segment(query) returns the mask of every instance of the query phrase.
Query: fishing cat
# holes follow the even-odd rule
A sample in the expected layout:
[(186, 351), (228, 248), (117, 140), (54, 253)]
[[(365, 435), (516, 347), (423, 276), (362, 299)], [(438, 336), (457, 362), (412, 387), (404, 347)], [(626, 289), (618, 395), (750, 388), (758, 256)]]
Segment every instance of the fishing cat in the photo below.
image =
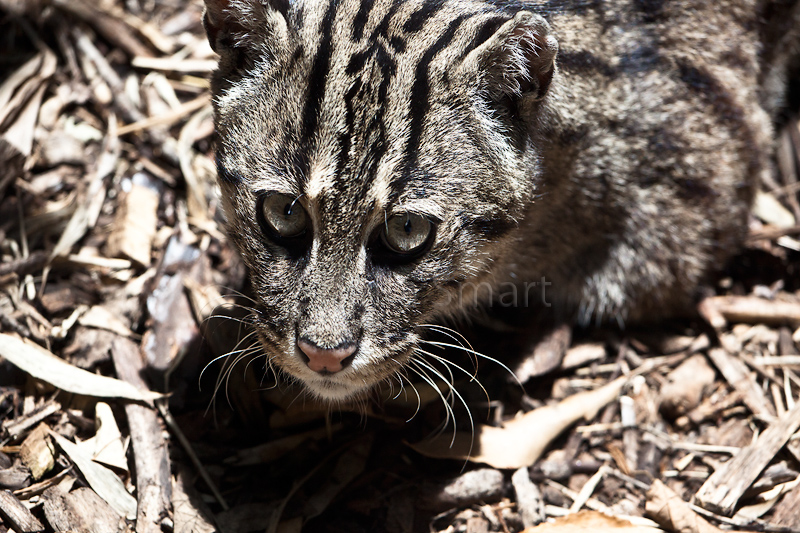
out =
[(333, 402), (354, 398), (383, 381), (399, 380), (417, 355), (424, 328), (509, 292), (517, 304), (552, 305), (552, 312), (582, 321), (666, 316), (691, 304), (697, 288), (742, 243), (757, 182), (769, 170), (773, 131), (770, 115), (780, 101), (785, 64), (775, 59), (797, 43), (789, 33), (766, 28), (770, 20), (782, 20), (785, 28), (800, 27), (797, 4), (734, 0), (721, 7), (710, 1), (657, 0), (533, 1), (477, 0), (206, 0), (205, 26), (211, 45), (222, 57), (212, 81), (218, 142), (216, 159), (229, 232), (249, 268), (255, 296), (253, 323), (268, 360), (319, 398)]

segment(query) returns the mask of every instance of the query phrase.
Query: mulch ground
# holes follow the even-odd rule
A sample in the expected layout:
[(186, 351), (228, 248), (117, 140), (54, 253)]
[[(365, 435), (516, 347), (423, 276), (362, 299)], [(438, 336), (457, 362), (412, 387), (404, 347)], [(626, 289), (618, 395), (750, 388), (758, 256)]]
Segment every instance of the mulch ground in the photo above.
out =
[(441, 352), (467, 371), (433, 367), (404, 388), (377, 391), (373, 399), (331, 411), (270, 374), (248, 336), (246, 270), (224, 236), (214, 182), (213, 129), (207, 79), (216, 62), (201, 29), (202, 4), (162, 0), (0, 0), (0, 532), (78, 531), (273, 532), (485, 532), (609, 530), (707, 532), (722, 530), (800, 532), (800, 184), (800, 132), (796, 115), (787, 119), (779, 134), (775, 178), (764, 186), (753, 216), (747, 248), (726, 268), (692, 319), (636, 327), (579, 329), (551, 324), (535, 346), (514, 329), (501, 333), (463, 328), (476, 350), (501, 360), (515, 371), (520, 385), (501, 364), (449, 348)]

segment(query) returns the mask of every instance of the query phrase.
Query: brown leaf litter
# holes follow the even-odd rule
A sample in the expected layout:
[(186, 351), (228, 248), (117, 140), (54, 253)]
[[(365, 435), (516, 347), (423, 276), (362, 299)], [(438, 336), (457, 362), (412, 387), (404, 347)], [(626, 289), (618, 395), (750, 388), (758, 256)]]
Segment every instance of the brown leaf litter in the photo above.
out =
[(453, 377), (461, 399), (448, 397), (448, 385), (433, 381), (400, 391), (378, 391), (373, 401), (332, 412), (275, 379), (249, 341), (245, 270), (223, 235), (214, 188), (213, 133), (207, 77), (216, 60), (203, 35), (200, 4), (137, 0), (0, 0), (0, 319), (0, 532), (82, 531), (193, 532), (309, 531), (388, 532), (681, 531), (800, 531), (800, 195), (800, 131), (796, 117), (790, 118), (778, 137), (777, 178), (761, 185), (747, 246), (699, 307), (698, 318), (622, 330), (583, 330), (556, 323), (538, 343), (474, 329), (467, 332), (476, 348), (499, 358), (516, 352), (529, 355), (507, 362), (523, 383), (518, 386), (501, 367), (482, 364), (479, 387), (469, 375)]

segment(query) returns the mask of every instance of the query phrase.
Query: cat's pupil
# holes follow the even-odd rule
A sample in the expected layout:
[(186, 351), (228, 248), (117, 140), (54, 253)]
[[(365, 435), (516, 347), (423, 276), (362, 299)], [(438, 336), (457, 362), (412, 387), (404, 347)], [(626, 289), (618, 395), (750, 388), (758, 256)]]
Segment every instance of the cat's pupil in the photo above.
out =
[(404, 224), (404, 229), (406, 233), (406, 234), (411, 235), (412, 225), (410, 218), (409, 220), (408, 218)]
[(284, 208), (284, 214), (287, 218), (288, 217), (292, 215), (293, 206), (293, 203), (287, 203)]

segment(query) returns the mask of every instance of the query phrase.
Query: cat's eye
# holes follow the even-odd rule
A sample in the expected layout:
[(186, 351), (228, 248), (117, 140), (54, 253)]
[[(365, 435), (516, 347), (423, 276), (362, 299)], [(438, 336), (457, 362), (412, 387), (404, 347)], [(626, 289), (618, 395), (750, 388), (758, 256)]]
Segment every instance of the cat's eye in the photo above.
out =
[(386, 248), (395, 253), (406, 256), (415, 255), (422, 252), (430, 243), (434, 230), (433, 222), (420, 215), (413, 213), (404, 213), (389, 217), (385, 222), (381, 236), (382, 241)]
[(282, 239), (296, 239), (305, 235), (308, 224), (308, 217), (298, 198), (278, 193), (274, 193), (260, 197), (257, 205), (258, 215), (263, 230), (275, 238)]

